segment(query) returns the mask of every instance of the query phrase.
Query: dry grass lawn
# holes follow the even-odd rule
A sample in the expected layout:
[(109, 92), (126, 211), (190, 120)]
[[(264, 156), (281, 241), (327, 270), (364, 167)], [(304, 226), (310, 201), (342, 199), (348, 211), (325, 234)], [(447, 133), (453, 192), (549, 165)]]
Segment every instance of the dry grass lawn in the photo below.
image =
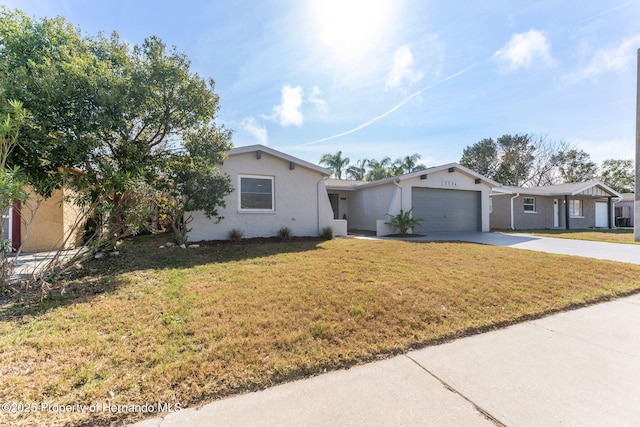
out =
[(542, 230), (504, 231), (510, 233), (522, 233), (535, 235), (545, 237), (550, 237), (572, 239), (594, 241), (631, 244), (638, 244), (634, 240), (634, 234), (633, 229), (625, 228), (624, 229), (588, 230), (554, 230), (550, 229)]
[(130, 406), (110, 412), (104, 408), (158, 402), (191, 406), (202, 402), (384, 357), (442, 341), (640, 290), (640, 266), (570, 257), (473, 244), (372, 241), (349, 239), (203, 246), (197, 249), (158, 249), (158, 237), (146, 237), (122, 244), (120, 256), (91, 261), (81, 272), (60, 281), (51, 298), (42, 302), (0, 301), (0, 403), (62, 405), (96, 405), (93, 413), (39, 411), (30, 413), (0, 412), (1, 425), (59, 425), (134, 421), (143, 417)]

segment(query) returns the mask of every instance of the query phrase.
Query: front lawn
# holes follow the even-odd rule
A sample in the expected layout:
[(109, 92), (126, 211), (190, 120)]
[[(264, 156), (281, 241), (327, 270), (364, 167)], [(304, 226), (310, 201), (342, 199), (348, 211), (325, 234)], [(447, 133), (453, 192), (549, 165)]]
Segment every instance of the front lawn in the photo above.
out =
[(634, 240), (634, 229), (623, 228), (621, 229), (605, 229), (583, 230), (550, 229), (540, 230), (526, 230), (518, 231), (506, 230), (503, 232), (512, 233), (520, 233), (536, 235), (536, 236), (562, 238), (584, 240), (616, 243), (637, 244)]
[(187, 406), (381, 358), (420, 347), (640, 290), (640, 265), (624, 265), (611, 262), (464, 243), (425, 243), (347, 239), (203, 246), (196, 249), (157, 249), (163, 241), (156, 236), (127, 242), (120, 247), (120, 256), (94, 260), (53, 290), (53, 296), (40, 303), (14, 299), (0, 304), (0, 402), (61, 408), (57, 405), (93, 405), (94, 411), (58, 413), (40, 410), (28, 413), (0, 412), (1, 425), (55, 425), (133, 421), (142, 417), (139, 411), (146, 402)]

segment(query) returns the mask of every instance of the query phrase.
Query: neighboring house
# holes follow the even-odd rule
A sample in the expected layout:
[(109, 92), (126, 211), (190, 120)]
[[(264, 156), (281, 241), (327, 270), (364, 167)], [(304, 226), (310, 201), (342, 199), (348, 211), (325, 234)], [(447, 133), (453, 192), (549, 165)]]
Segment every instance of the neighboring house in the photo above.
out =
[(634, 217), (635, 193), (622, 193), (622, 200), (615, 204), (615, 219), (617, 227), (634, 227)]
[(231, 229), (239, 229), (245, 238), (275, 236), (281, 228), (288, 227), (294, 236), (318, 236), (326, 226), (332, 227), (336, 235), (347, 235), (346, 221), (334, 220), (329, 200), (324, 183), (331, 173), (326, 169), (262, 145), (253, 145), (231, 149), (223, 164), (219, 166), (220, 170), (229, 174), (234, 191), (225, 198), (226, 207), (220, 207), (217, 212), (225, 218), (217, 224), (205, 216), (203, 212), (192, 212), (193, 220), (189, 225), (191, 230), (188, 234), (188, 241), (215, 240), (226, 240)]
[(566, 229), (609, 228), (615, 227), (614, 204), (622, 199), (621, 195), (601, 182), (597, 181), (573, 183), (557, 185), (527, 188), (504, 186), (494, 189), (492, 196), (491, 229), (512, 229), (516, 230), (561, 228)]
[(201, 212), (192, 213), (194, 219), (188, 237), (190, 241), (227, 239), (230, 229), (240, 229), (245, 237), (274, 237), (281, 227), (289, 227), (295, 236), (317, 236), (325, 226), (332, 226), (337, 235), (346, 235), (347, 230), (366, 230), (381, 235), (394, 233), (386, 223), (392, 215), (411, 210), (414, 217), (424, 220), (413, 232), (420, 233), (438, 231), (489, 231), (489, 197), (492, 188), (498, 184), (456, 163), (445, 165), (373, 182), (353, 181), (328, 179), (329, 170), (261, 145), (231, 149), (220, 169), (231, 176), (234, 191), (225, 198), (226, 207), (218, 210), (225, 219), (216, 224)]
[[(81, 237), (80, 232), (83, 227), (74, 227), (80, 215), (79, 208), (69, 201), (68, 190), (60, 189), (54, 191), (50, 197), (38, 203), (38, 196), (32, 192), (28, 192), (29, 198), (26, 203), (14, 202), (14, 207), (3, 215), (3, 238), (11, 240), (13, 249), (18, 249), (22, 243), (22, 252), (35, 252), (56, 250), (61, 248), (68, 249), (77, 246)], [(30, 227), (27, 226), (33, 217)], [(77, 234), (72, 236), (72, 232)]]

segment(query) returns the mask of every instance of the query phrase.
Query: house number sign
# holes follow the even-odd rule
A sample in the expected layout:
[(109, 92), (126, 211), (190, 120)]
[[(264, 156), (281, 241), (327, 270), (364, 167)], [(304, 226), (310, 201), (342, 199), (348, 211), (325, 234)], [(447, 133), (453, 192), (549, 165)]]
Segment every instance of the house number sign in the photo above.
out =
[(457, 187), (458, 185), (459, 184), (455, 181), (449, 180), (441, 180), (441, 185), (444, 187)]

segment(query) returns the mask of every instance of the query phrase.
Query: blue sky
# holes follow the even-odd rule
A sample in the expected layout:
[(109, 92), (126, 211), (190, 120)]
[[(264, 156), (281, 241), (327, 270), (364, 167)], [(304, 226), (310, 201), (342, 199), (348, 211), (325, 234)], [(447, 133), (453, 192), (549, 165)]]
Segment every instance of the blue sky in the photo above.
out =
[(566, 142), (589, 153), (593, 160), (634, 159), (637, 50), (640, 46), (640, 0), (493, 1), (365, 0), (237, 0), (231, 1), (96, 0), (4, 0), (4, 6), (21, 9), (31, 16), (63, 16), (89, 34), (117, 31), (124, 40), (137, 45), (150, 35), (157, 35), (190, 57), (193, 71), (215, 79), (221, 105), (218, 121), (234, 131), (235, 146), (261, 143), (317, 164), (322, 154), (340, 151), (351, 159), (397, 157), (418, 153), (427, 167), (460, 160), (463, 149), (485, 138), (511, 133), (531, 133)]

